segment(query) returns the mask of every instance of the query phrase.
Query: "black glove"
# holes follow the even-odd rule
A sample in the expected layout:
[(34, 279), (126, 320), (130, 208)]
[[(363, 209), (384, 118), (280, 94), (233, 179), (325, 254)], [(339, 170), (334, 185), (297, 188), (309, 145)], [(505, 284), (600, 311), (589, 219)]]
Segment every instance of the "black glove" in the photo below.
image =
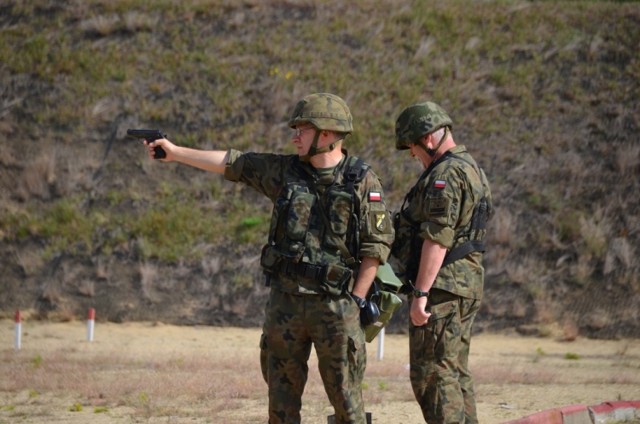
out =
[(378, 307), (376, 303), (359, 297), (355, 295), (351, 294), (351, 296), (354, 300), (360, 309), (360, 321), (362, 326), (365, 327), (376, 322), (380, 316), (380, 312)]

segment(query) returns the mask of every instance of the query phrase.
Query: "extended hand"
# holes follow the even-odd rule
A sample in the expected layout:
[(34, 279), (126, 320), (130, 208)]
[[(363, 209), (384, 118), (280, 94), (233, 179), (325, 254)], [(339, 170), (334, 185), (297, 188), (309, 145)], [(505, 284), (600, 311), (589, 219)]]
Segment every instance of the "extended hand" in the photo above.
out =
[[(172, 154), (174, 146), (169, 140), (164, 138), (153, 141), (149, 141), (145, 140), (145, 144), (149, 147), (149, 156), (153, 159), (158, 159), (162, 161), (169, 161), (173, 160)], [(159, 152), (161, 153), (159, 156)]]

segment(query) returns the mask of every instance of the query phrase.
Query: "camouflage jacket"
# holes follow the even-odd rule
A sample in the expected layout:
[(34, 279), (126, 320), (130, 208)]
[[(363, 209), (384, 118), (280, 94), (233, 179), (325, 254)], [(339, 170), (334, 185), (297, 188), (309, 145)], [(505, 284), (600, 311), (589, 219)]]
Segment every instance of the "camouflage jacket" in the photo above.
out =
[[(491, 203), (491, 194), (485, 175), (463, 145), (453, 147), (446, 156), (440, 159), (422, 175), (416, 184), (407, 195), (401, 211), (396, 216), (396, 238), (393, 245), (392, 254), (397, 261), (399, 274), (412, 281), (416, 273), (423, 240), (431, 240), (445, 247), (449, 250), (469, 240), (482, 240), (487, 230), (471, 231), (471, 219), (475, 207), (484, 196)], [(442, 289), (460, 296), (477, 299), (482, 299), (484, 279), (484, 269), (482, 263), (482, 252), (475, 251), (462, 258), (441, 268), (432, 287)]]
[[(245, 183), (269, 198), (274, 204), (269, 235), (269, 241), (263, 250), (262, 265), (270, 276), (270, 284), (286, 292), (316, 294), (326, 292), (338, 294), (350, 289), (346, 285), (353, 284), (358, 265), (349, 263), (342, 247), (346, 246), (353, 258), (374, 257), (385, 263), (389, 254), (394, 232), (386, 205), (380, 181), (373, 171), (369, 169), (361, 180), (353, 184), (353, 193), (348, 192), (344, 172), (346, 163), (354, 163), (344, 150), (345, 158), (332, 170), (317, 170), (307, 163), (300, 161), (297, 155), (285, 155), (254, 153), (243, 153), (230, 149), (224, 175), (227, 180)], [(301, 275), (292, 275), (284, 269), (299, 270)]]

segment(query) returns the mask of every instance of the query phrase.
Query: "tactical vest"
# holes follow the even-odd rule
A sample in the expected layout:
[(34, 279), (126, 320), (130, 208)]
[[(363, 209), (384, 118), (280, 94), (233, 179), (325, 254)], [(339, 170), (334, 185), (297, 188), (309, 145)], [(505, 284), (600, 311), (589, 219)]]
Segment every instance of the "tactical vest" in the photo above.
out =
[(486, 233), (486, 225), (493, 212), (487, 178), (483, 170), (474, 163), (448, 151), (444, 155), (430, 165), (421, 176), (418, 181), (405, 197), (401, 210), (394, 215), (394, 226), (396, 237), (392, 249), (392, 255), (398, 259), (404, 268), (400, 275), (404, 282), (409, 283), (409, 286), (415, 282), (420, 262), (423, 240), (419, 235), (420, 231), (420, 223), (412, 220), (406, 212), (406, 205), (411, 202), (420, 184), (437, 165), (447, 160), (460, 160), (470, 165), (480, 178), (484, 195), (474, 205), (472, 216), (465, 225), (457, 229), (454, 238), (454, 243), (447, 253), (441, 266), (443, 268), (475, 251), (484, 252), (485, 248), (484, 240)]
[(354, 272), (358, 263), (356, 258), (359, 247), (360, 204), (354, 186), (364, 178), (370, 167), (357, 157), (346, 157), (334, 172), (329, 181), (325, 184), (309, 169), (296, 162), (286, 173), (284, 181), (289, 181), (281, 190), (274, 204), (271, 220), (268, 242), (262, 249), (261, 264), (269, 282), (275, 275), (281, 290), (306, 293), (328, 293), (338, 295), (352, 288)]

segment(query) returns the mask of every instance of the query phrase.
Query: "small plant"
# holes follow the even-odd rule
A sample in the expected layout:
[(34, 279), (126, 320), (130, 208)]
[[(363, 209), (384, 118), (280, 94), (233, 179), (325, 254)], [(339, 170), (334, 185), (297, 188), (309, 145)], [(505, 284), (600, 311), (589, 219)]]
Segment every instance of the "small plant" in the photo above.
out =
[(139, 399), (140, 404), (144, 405), (148, 405), (150, 402), (150, 396), (145, 392), (140, 392), (138, 396), (138, 401)]
[(564, 358), (568, 360), (578, 360), (580, 359), (580, 355), (576, 353), (571, 352), (567, 352), (566, 354), (565, 352)]
[(94, 413), (98, 414), (100, 413), (104, 413), (108, 412), (108, 408), (103, 406), (98, 406), (100, 407), (94, 407)]
[(43, 360), (42, 356), (39, 354), (38, 354), (32, 359), (31, 363), (34, 368), (39, 368), (42, 366)]
[(252, 287), (254, 280), (253, 274), (243, 272), (239, 272), (234, 274), (231, 280), (233, 287), (240, 288), (248, 288)]
[(536, 350), (536, 353), (533, 359), (534, 364), (535, 363), (539, 361), (542, 357), (546, 355), (546, 352), (540, 347), (539, 346)]
[(254, 227), (259, 224), (263, 222), (262, 218), (260, 217), (250, 217), (243, 219), (240, 224), (242, 227), (249, 228)]
[(80, 412), (83, 410), (83, 406), (79, 403), (77, 402), (75, 403), (69, 407), (69, 411), (74, 412)]

